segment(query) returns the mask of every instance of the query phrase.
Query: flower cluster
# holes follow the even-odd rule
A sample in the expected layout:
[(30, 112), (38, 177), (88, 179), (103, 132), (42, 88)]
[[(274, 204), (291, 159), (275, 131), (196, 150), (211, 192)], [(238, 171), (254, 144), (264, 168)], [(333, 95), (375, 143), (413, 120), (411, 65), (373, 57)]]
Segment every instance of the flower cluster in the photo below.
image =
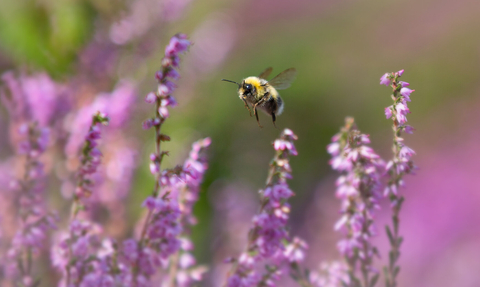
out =
[(144, 205), (149, 211), (151, 217), (145, 231), (144, 240), (149, 243), (144, 244), (140, 250), (130, 250), (134, 245), (132, 239), (124, 244), (124, 254), (131, 264), (139, 263), (139, 278), (145, 281), (151, 276), (155, 274), (158, 268), (165, 265), (170, 256), (174, 255), (168, 268), (175, 271), (169, 272), (169, 280), (188, 287), (192, 283), (201, 279), (201, 270), (193, 267), (195, 260), (190, 253), (194, 245), (188, 240), (186, 229), (190, 225), (194, 224), (195, 220), (192, 214), (192, 208), (198, 197), (199, 188), (202, 181), (203, 175), (207, 168), (206, 160), (202, 153), (210, 144), (210, 139), (206, 138), (193, 144), (191, 153), (184, 165), (170, 170), (164, 170), (160, 179), (163, 196), (159, 197), (150, 196), (145, 200)]
[[(375, 235), (374, 218), (374, 210), (379, 208), (378, 202), (381, 197), (381, 177), (384, 171), (384, 163), (371, 147), (367, 146), (370, 142), (369, 137), (359, 132), (355, 127), (353, 118), (347, 118), (345, 127), (332, 138), (332, 143), (326, 148), (332, 156), (331, 164), (333, 169), (343, 173), (336, 182), (337, 186), (336, 195), (341, 201), (341, 217), (334, 229), (343, 231), (345, 238), (340, 241), (338, 245), (340, 252), (346, 258), (349, 268), (350, 281), (356, 282), (360, 279), (354, 274), (359, 266), (362, 276), (362, 286), (372, 286), (378, 279), (379, 274), (372, 265), (374, 256), (379, 254), (370, 241), (371, 237)], [(369, 277), (372, 272), (373, 276)]]
[(100, 236), (102, 230), (100, 226), (85, 220), (78, 219), (79, 212), (86, 209), (86, 199), (91, 196), (91, 190), (94, 183), (91, 176), (95, 174), (100, 164), (102, 154), (98, 148), (98, 141), (101, 137), (101, 125), (107, 125), (109, 120), (104, 114), (97, 112), (92, 118), (92, 122), (88, 131), (84, 139), (84, 146), (82, 149), (80, 158), (81, 162), (77, 172), (77, 185), (73, 200), (68, 232), (62, 232), (57, 235), (57, 242), (51, 249), (52, 265), (62, 272), (62, 278), (61, 285), (66, 286), (89, 286), (90, 282), (98, 282), (99, 286), (106, 286), (113, 283), (113, 278), (110, 273), (112, 268), (107, 263), (107, 254), (100, 251), (102, 247)]
[(172, 257), (169, 268), (169, 282), (176, 282), (177, 286), (184, 287), (190, 286), (196, 282), (201, 280), (206, 268), (202, 266), (196, 266), (196, 262), (194, 256), (192, 255), (193, 245), (189, 238), (189, 227), (196, 224), (196, 219), (193, 215), (193, 206), (198, 201), (200, 189), (204, 174), (208, 167), (205, 152), (211, 143), (211, 138), (206, 138), (193, 143), (189, 156), (182, 167), (185, 174), (185, 180), (181, 189), (179, 189), (178, 198), (180, 212), (180, 222), (183, 228), (180, 238), (180, 247), (176, 254)]
[(350, 286), (349, 278), (347, 274), (348, 268), (343, 262), (337, 261), (333, 261), (335, 262), (327, 263), (325, 262), (320, 265), (320, 269), (318, 272), (313, 270), (310, 274), (310, 281), (312, 286), (321, 287), (327, 287)]
[(393, 105), (385, 108), (385, 113), (387, 118), (392, 118), (393, 123), (394, 137), (393, 150), (394, 154), (392, 159), (388, 162), (386, 167), (389, 178), (388, 184), (384, 193), (390, 199), (392, 210), (392, 226), (387, 226), (387, 233), (391, 247), (389, 254), (389, 264), (384, 269), (387, 287), (393, 287), (397, 285), (396, 278), (399, 272), (399, 268), (397, 262), (400, 255), (400, 246), (403, 240), (399, 235), (399, 214), (404, 198), (398, 192), (399, 187), (403, 185), (403, 175), (412, 173), (416, 167), (411, 159), (415, 153), (412, 149), (405, 145), (404, 140), (401, 136), (402, 132), (411, 134), (415, 130), (410, 126), (405, 124), (407, 121), (406, 114), (410, 112), (406, 103), (411, 101), (410, 96), (414, 90), (407, 88), (410, 84), (399, 79), (403, 74), (405, 70), (401, 70), (395, 73), (387, 73), (382, 76), (380, 80), (380, 84), (389, 85), (392, 87), (393, 91), (392, 95)]
[(45, 177), (43, 169), (43, 164), (40, 160), (40, 156), (45, 152), (48, 142), (49, 130), (45, 128), (41, 128), (36, 122), (31, 124), (23, 124), (20, 128), (20, 135), (23, 139), (19, 144), (18, 149), (18, 153), (26, 156), (24, 174), (22, 178), (11, 183), (11, 186), (17, 197), (15, 201), (19, 203), (17, 217), (18, 229), (12, 240), (12, 244), (7, 254), (9, 261), (8, 276), (16, 280), (19, 285), (26, 286), (33, 286), (38, 283), (33, 279), (33, 259), (37, 257), (42, 249), (47, 238), (47, 234), (49, 230), (56, 228), (57, 219), (55, 214), (48, 212), (45, 205), (44, 184)]
[(392, 87), (393, 91), (392, 97), (394, 104), (384, 109), (387, 119), (392, 118), (393, 122), (394, 136), (394, 150), (395, 154), (393, 160), (387, 163), (387, 169), (392, 179), (385, 192), (386, 195), (393, 194), (397, 195), (397, 187), (402, 185), (401, 178), (404, 174), (411, 173), (415, 167), (410, 158), (416, 153), (410, 148), (404, 144), (404, 140), (401, 136), (401, 132), (412, 134), (414, 130), (411, 126), (405, 124), (407, 121), (406, 114), (411, 112), (410, 111), (406, 103), (411, 101), (410, 97), (411, 93), (415, 91), (407, 88), (410, 84), (406, 82), (397, 80), (403, 75), (404, 70), (401, 70), (395, 73), (387, 73), (381, 77), (380, 84), (389, 85)]
[(116, 252), (111, 241), (107, 239), (101, 240), (102, 228), (97, 224), (92, 223), (86, 220), (73, 219), (70, 223), (68, 232), (58, 234), (56, 242), (51, 251), (51, 257), (52, 265), (63, 274), (59, 286), (114, 286), (114, 282), (126, 282), (122, 280), (129, 277), (120, 270), (125, 270), (125, 268), (118, 268), (116, 264)]
[(143, 128), (147, 129), (151, 127), (159, 127), (169, 115), (168, 107), (177, 105), (176, 100), (171, 95), (174, 91), (176, 87), (175, 83), (171, 80), (178, 80), (180, 75), (176, 69), (179, 67), (180, 60), (179, 55), (187, 50), (191, 43), (187, 38), (185, 34), (178, 34), (171, 38), (171, 39), (165, 50), (165, 56), (162, 60), (162, 69), (156, 72), (155, 77), (159, 83), (157, 91), (148, 93), (144, 101), (151, 104), (156, 103), (157, 117), (146, 120), (143, 124)]
[(88, 177), (96, 172), (101, 160), (102, 153), (100, 151), (97, 147), (98, 141), (101, 137), (101, 126), (108, 124), (109, 120), (106, 115), (99, 112), (97, 112), (93, 117), (91, 125), (85, 139), (85, 143), (80, 157), (81, 165), (77, 173), (78, 178), (74, 198), (76, 203), (79, 203), (77, 207), (81, 207), (80, 200), (87, 198), (91, 195), (91, 188), (93, 184), (92, 180)]
[(270, 165), (270, 170), (265, 189), (260, 190), (261, 200), (261, 210), (253, 219), (253, 226), (249, 233), (247, 250), (236, 261), (227, 282), (227, 286), (231, 287), (250, 286), (255, 286), (260, 282), (269, 282), (270, 286), (274, 286), (272, 281), (278, 269), (278, 263), (268, 267), (266, 276), (261, 277), (254, 268), (256, 263), (262, 260), (271, 259), (277, 259), (277, 261), (288, 261), (295, 262), (303, 258), (299, 253), (303, 245), (298, 242), (288, 248), (284, 248), (289, 239), (286, 225), (289, 215), (290, 207), (287, 201), (293, 194), (287, 183), (287, 179), (291, 178), (291, 168), (289, 162), (289, 156), (298, 154), (292, 141), (297, 140), (297, 136), (289, 129), (285, 129), (279, 138), (273, 144), (276, 154)]
[[(171, 95), (176, 87), (172, 80), (179, 79), (179, 73), (174, 69), (179, 67), (180, 60), (179, 55), (187, 50), (190, 44), (185, 34), (176, 34), (170, 41), (165, 50), (165, 56), (162, 60), (162, 70), (156, 72), (156, 78), (159, 83), (157, 91), (149, 93), (146, 97), (145, 102), (155, 104), (155, 118), (147, 119), (142, 125), (146, 129), (155, 127), (155, 137), (156, 151), (150, 155), (150, 171), (157, 178), (152, 195), (145, 200), (143, 206), (147, 208), (147, 213), (140, 236), (139, 240), (131, 239), (126, 242), (124, 253), (131, 268), (134, 282), (138, 286), (142, 286), (148, 282), (151, 276), (155, 274), (158, 268), (168, 264), (169, 257), (174, 256), (170, 263), (171, 272), (169, 280), (173, 282), (178, 279), (176, 275), (171, 276), (178, 268), (181, 244), (180, 236), (183, 230), (183, 217), (187, 215), (191, 216), (191, 205), (196, 199), (196, 193), (206, 167), (203, 158), (197, 162), (199, 150), (210, 145), (210, 140), (206, 139), (194, 145), (194, 150), (191, 155), (195, 157), (184, 166), (180, 166), (170, 170), (161, 170), (163, 156), (168, 155), (168, 151), (161, 151), (160, 146), (161, 142), (170, 140), (169, 136), (160, 133), (161, 127), (169, 115), (168, 107), (177, 105), (176, 101)], [(191, 188), (195, 190), (187, 194), (188, 201), (183, 200), (184, 191)], [(193, 264), (183, 264), (185, 270)], [(135, 246), (136, 251), (132, 251)]]

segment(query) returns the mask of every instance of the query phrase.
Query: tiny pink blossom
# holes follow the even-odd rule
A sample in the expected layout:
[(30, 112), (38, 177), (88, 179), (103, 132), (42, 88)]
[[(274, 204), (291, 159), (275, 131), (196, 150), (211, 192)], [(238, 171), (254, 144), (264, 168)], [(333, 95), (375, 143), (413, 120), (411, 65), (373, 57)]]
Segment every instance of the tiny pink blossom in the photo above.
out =
[(159, 82), (163, 80), (164, 76), (162, 72), (163, 71), (158, 71), (155, 73), (155, 77)]
[(275, 139), (274, 145), (274, 149), (278, 151), (281, 150), (285, 150), (285, 141), (278, 139), (276, 141)]
[(169, 69), (166, 75), (166, 77), (168, 77), (175, 80), (179, 79), (180, 75), (175, 69), (171, 68), (172, 69)]
[(410, 97), (411, 93), (415, 91), (415, 90), (410, 89), (405, 87), (403, 87), (402, 89), (401, 87), (400, 94), (406, 98), (407, 98), (407, 101), (410, 101), (409, 95)]
[(410, 85), (408, 82), (400, 81), (399, 80), (399, 84), (403, 87), (406, 87)]
[(392, 106), (388, 106), (390, 107), (386, 107), (385, 110), (385, 114), (387, 119), (388, 119), (392, 117)]
[(149, 92), (145, 98), (145, 102), (147, 103), (151, 103), (149, 104), (155, 103), (155, 102), (157, 98), (155, 94), (156, 93), (150, 92), (150, 94)]
[(336, 142), (334, 142), (327, 145), (327, 152), (333, 156), (335, 156), (339, 154), (340, 152), (340, 144)]
[(169, 116), (169, 112), (167, 108), (163, 106), (159, 107), (158, 111), (161, 117), (164, 118), (168, 118)]
[(404, 131), (409, 134), (413, 134), (414, 129), (415, 130), (412, 126), (408, 125), (407, 124), (404, 128)]
[(399, 154), (400, 158), (409, 159), (410, 159), (411, 156), (415, 155), (415, 151), (410, 148), (406, 146), (403, 146), (400, 151)]
[(402, 76), (404, 72), (404, 69), (401, 70), (396, 73), (400, 76)]
[(165, 96), (169, 94), (170, 94), (170, 90), (168, 86), (164, 84), (160, 84), (158, 87), (158, 94), (161, 96)]
[(389, 78), (390, 74), (389, 73), (385, 73), (380, 79), (380, 84), (382, 85), (386, 85), (386, 86), (390, 85), (391, 80)]

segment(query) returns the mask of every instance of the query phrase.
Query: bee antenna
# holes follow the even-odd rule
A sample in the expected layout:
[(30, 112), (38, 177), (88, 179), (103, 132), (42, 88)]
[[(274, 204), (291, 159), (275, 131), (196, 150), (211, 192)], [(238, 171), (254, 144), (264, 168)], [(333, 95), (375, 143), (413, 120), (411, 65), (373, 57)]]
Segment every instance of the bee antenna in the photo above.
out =
[(233, 83), (237, 84), (240, 89), (240, 87), (241, 85), (238, 83), (237, 82), (225, 79), (222, 79), (222, 81), (230, 82)]

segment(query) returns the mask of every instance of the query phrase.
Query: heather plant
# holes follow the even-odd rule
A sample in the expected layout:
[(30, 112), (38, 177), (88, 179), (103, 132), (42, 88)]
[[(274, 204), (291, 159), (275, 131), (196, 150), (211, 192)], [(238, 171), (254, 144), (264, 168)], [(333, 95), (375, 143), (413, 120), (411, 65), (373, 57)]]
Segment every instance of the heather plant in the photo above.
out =
[(23, 176), (17, 180), (13, 180), (10, 187), (14, 194), (12, 200), (17, 203), (16, 222), (17, 230), (11, 241), (10, 247), (6, 254), (8, 257), (6, 269), (7, 274), (16, 284), (26, 286), (34, 286), (38, 284), (40, 279), (35, 277), (34, 269), (38, 269), (38, 258), (40, 253), (45, 246), (47, 241), (48, 234), (51, 230), (56, 228), (57, 217), (55, 213), (50, 210), (46, 204), (45, 197), (45, 182), (44, 165), (40, 158), (47, 148), (49, 132), (47, 128), (42, 128), (35, 122), (21, 125), (19, 131), (22, 138), (18, 146), (18, 154), (25, 156)]
[[(265, 188), (259, 191), (260, 197), (260, 209), (253, 219), (253, 225), (248, 234), (248, 241), (244, 252), (236, 258), (229, 260), (233, 265), (228, 275), (226, 286), (231, 287), (254, 286), (275, 286), (275, 282), (281, 274), (281, 266), (287, 262), (297, 263), (303, 261), (303, 252), (306, 247), (304, 242), (297, 238), (290, 244), (291, 239), (286, 226), (290, 211), (290, 206), (287, 201), (293, 194), (287, 183), (287, 179), (292, 178), (289, 156), (298, 154), (293, 142), (298, 138), (290, 129), (285, 129), (273, 144), (276, 153), (270, 164), (270, 168)], [(258, 266), (262, 261), (265, 265), (265, 271), (263, 275), (257, 270)]]
[(406, 116), (410, 111), (406, 103), (411, 101), (410, 96), (413, 91), (408, 87), (410, 84), (406, 82), (397, 80), (404, 74), (404, 69), (394, 73), (387, 73), (382, 76), (380, 80), (380, 84), (392, 87), (393, 92), (391, 96), (394, 104), (384, 109), (387, 119), (391, 118), (393, 122), (392, 128), (394, 133), (393, 145), (392, 149), (393, 153), (393, 157), (387, 164), (386, 168), (388, 175), (388, 182), (384, 194), (390, 200), (392, 212), (392, 221), (391, 225), (386, 227), (386, 230), (391, 248), (389, 252), (389, 260), (388, 265), (384, 267), (385, 278), (387, 287), (393, 287), (397, 286), (397, 282), (396, 278), (400, 270), (398, 263), (400, 253), (400, 249), (403, 239), (399, 234), (400, 211), (405, 198), (399, 192), (399, 188), (404, 185), (403, 176), (414, 172), (415, 166), (411, 158), (415, 153), (412, 149), (405, 145), (404, 140), (401, 136), (402, 132), (412, 134), (414, 130), (410, 125), (406, 125), (407, 120)]

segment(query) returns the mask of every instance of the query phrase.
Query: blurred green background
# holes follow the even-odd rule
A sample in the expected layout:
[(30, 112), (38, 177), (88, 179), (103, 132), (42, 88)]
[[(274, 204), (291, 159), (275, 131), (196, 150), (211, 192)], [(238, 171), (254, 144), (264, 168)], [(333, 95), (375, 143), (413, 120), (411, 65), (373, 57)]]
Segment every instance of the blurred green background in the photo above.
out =
[[(158, 7), (149, 5), (169, 5), (169, 1), (140, 0), (135, 1), (54, 0), (20, 1), (2, 0), (0, 12), (0, 70), (21, 69), (31, 72), (45, 70), (57, 81), (66, 81), (79, 73), (80, 54), (93, 43), (105, 43), (116, 56), (109, 64), (111, 68), (92, 79), (98, 91), (109, 91), (120, 78), (131, 78), (139, 84), (139, 98), (134, 108), (135, 114), (128, 134), (141, 142), (141, 163), (134, 180), (129, 209), (130, 224), (134, 225), (140, 214), (140, 204), (150, 192), (153, 180), (148, 171), (148, 154), (153, 150), (152, 131), (143, 131), (138, 127), (152, 109), (142, 101), (144, 96), (156, 87), (154, 72), (159, 69), (164, 47), (171, 36), (178, 32), (187, 33), (194, 44), (183, 58), (180, 70), (181, 77), (175, 96), (179, 103), (165, 125), (165, 131), (173, 140), (163, 146), (171, 152), (165, 167), (172, 167), (185, 159), (190, 144), (199, 137), (211, 136), (213, 143), (210, 150), (210, 167), (204, 183), (201, 198), (195, 210), (199, 223), (193, 231), (198, 261), (212, 263), (212, 244), (216, 239), (213, 203), (223, 188), (230, 183), (241, 183), (253, 196), (264, 184), (273, 152), (271, 144), (283, 128), (290, 128), (298, 135), (297, 148), (299, 155), (291, 160), (294, 178), (289, 182), (296, 195), (292, 202), (292, 232), (314, 240), (314, 229), (330, 230), (339, 205), (334, 199), (334, 185), (325, 148), (347, 116), (354, 116), (361, 131), (371, 135), (372, 145), (384, 158), (389, 159), (392, 134), (390, 121), (385, 119), (383, 109), (391, 104), (390, 88), (379, 85), (379, 77), (385, 73), (405, 69), (404, 79), (417, 91), (411, 97), (409, 123), (417, 129), (415, 134), (406, 136), (406, 143), (417, 152), (420, 169), (416, 178), (420, 177), (449, 151), (462, 152), (466, 143), (476, 139), (473, 135), (478, 128), (477, 114), (480, 72), (480, 2), (464, 0), (383, 1), (377, 0), (354, 1), (312, 0), (288, 1), (222, 1), (218, 0), (178, 1), (184, 8), (171, 20), (168, 15), (142, 14), (145, 9), (153, 14)], [(239, 81), (246, 76), (257, 75), (271, 65), (274, 69), (273, 76), (291, 66), (298, 70), (298, 77), (290, 88), (281, 92), (285, 105), (284, 113), (276, 120), (278, 129), (274, 128), (268, 115), (260, 114), (260, 121), (265, 128), (260, 129), (238, 98), (235, 86), (219, 80), (223, 78)], [(406, 266), (400, 277), (409, 286), (452, 286), (436, 272), (444, 267), (430, 270), (427, 277)], [(314, 255), (307, 263), (313, 268), (321, 259), (332, 259), (335, 255), (335, 234), (318, 239), (325, 247), (309, 241)], [(416, 183), (413, 177), (406, 179), (407, 208), (410, 193), (413, 202), (417, 193), (432, 187), (429, 182)], [(480, 192), (478, 179), (473, 176), (462, 180), (467, 187)], [(319, 198), (328, 204), (334, 213), (329, 215), (316, 204)], [(112, 31), (112, 27), (125, 19), (135, 24)], [(312, 216), (324, 217), (317, 222), (321, 227), (307, 224)], [(408, 266), (411, 262), (407, 254), (400, 262)], [(447, 162), (446, 167), (455, 169), (457, 163)], [(379, 217), (388, 220), (388, 214), (380, 213)], [(433, 177), (432, 182), (446, 179)], [(426, 229), (431, 222), (423, 222)], [(455, 217), (455, 208), (450, 214)]]

